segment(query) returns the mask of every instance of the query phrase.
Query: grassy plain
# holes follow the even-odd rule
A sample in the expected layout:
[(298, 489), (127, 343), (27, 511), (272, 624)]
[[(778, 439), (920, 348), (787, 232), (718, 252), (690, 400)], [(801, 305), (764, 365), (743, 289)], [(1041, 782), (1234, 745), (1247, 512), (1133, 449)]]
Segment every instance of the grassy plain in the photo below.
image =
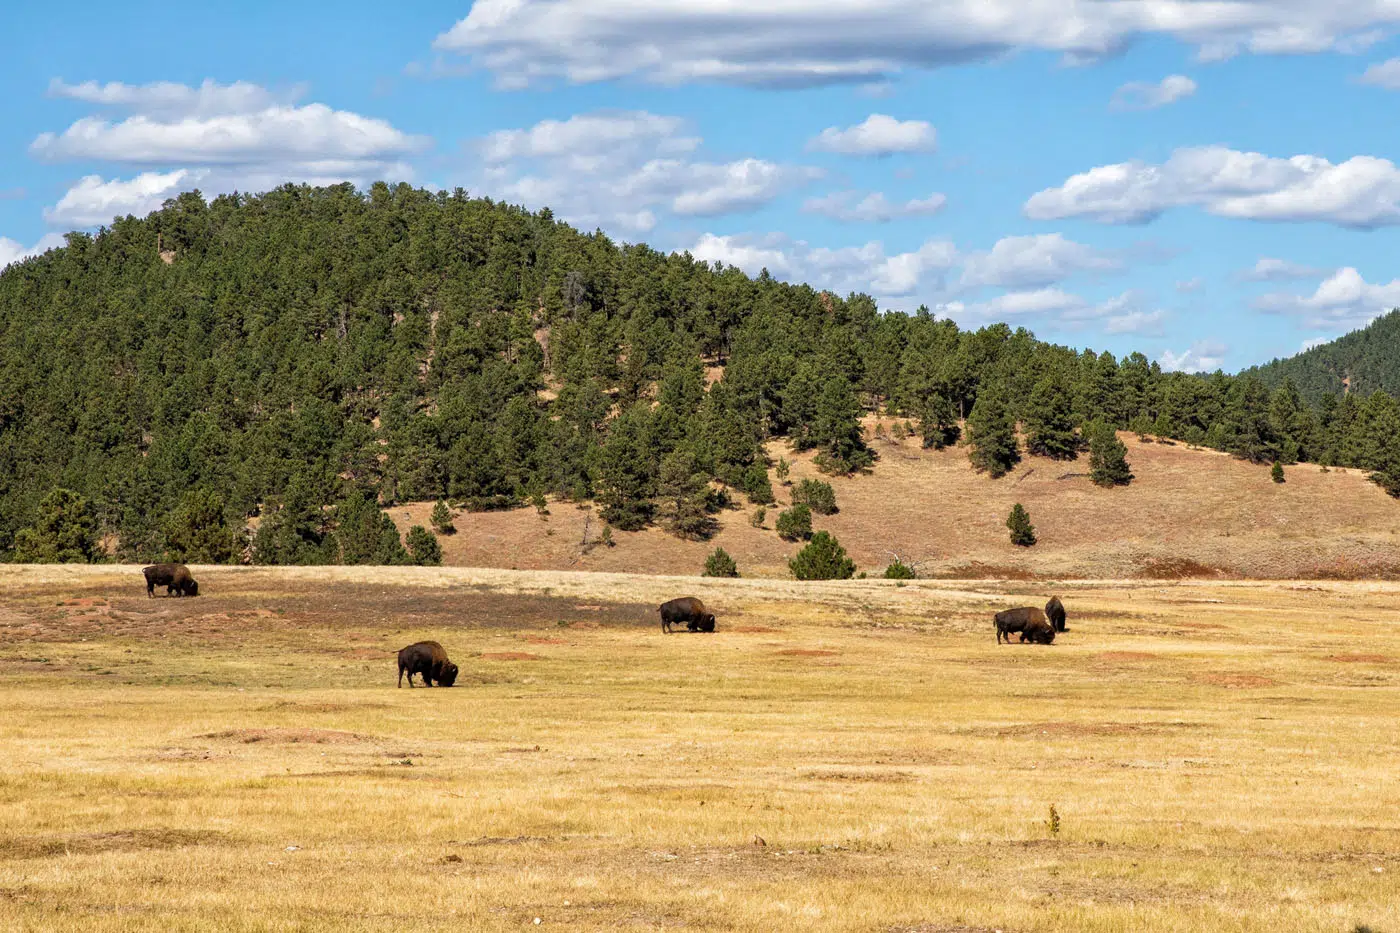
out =
[[(1364, 583), (867, 581), (837, 584), (445, 569), (195, 569), (206, 597), (147, 600), (136, 568), (0, 568), (0, 929), (11, 931), (521, 930), (964, 931), (1310, 931), (1400, 931), (1400, 630), (1393, 624), (1400, 585)], [(1054, 591), (1067, 603), (1071, 629), (1051, 648), (994, 644), (992, 609), (1043, 601)], [(456, 689), (394, 689), (394, 650), (421, 637), (440, 640), (463, 669)], [(681, 592), (702, 596), (721, 616), (717, 635), (661, 635), (652, 606)]]

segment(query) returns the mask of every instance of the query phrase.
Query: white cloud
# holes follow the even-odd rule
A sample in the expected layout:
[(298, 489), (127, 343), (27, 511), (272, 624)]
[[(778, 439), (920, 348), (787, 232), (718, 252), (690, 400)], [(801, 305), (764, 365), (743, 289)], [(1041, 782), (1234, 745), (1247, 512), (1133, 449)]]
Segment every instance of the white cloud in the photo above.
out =
[(550, 207), (557, 216), (582, 227), (605, 226), (631, 233), (646, 233), (655, 227), (662, 212), (684, 216), (709, 216), (756, 209), (792, 188), (799, 187), (821, 175), (816, 169), (751, 158), (720, 162), (690, 158), (703, 141), (684, 132), (684, 120), (642, 112), (604, 112), (578, 115), (564, 121), (543, 121), (528, 128), (498, 131), (480, 140), (475, 149), (483, 158), (479, 188), (505, 199), (535, 208)]
[(77, 100), (95, 104), (125, 108), (146, 114), (174, 118), (190, 116), (207, 117), (219, 115), (246, 114), (293, 102), (305, 92), (304, 87), (296, 87), (284, 92), (276, 93), (261, 86), (241, 81), (225, 85), (207, 79), (197, 88), (173, 82), (160, 82), (137, 86), (116, 82), (101, 84), (91, 80), (73, 86), (55, 77), (49, 85), (49, 96)]
[(1320, 329), (1324, 327), (1362, 327), (1376, 317), (1400, 306), (1400, 278), (1385, 284), (1368, 284), (1354, 267), (1346, 267), (1338, 270), (1320, 284), (1312, 295), (1304, 296), (1282, 293), (1270, 293), (1256, 298), (1255, 305), (1263, 311), (1301, 316), (1308, 327)]
[(1181, 294), (1187, 294), (1194, 293), (1201, 290), (1205, 284), (1203, 279), (1199, 277), (1194, 277), (1187, 280), (1177, 281), (1174, 286), (1176, 291)]
[(499, 85), (516, 88), (559, 78), (574, 83), (600, 82), (630, 75), (665, 84), (701, 81), (776, 87), (878, 82), (906, 70), (992, 59), (1024, 48), (1056, 52), (1073, 62), (1093, 61), (1119, 52), (1140, 36), (1167, 36), (1196, 46), (1201, 59), (1217, 60), (1244, 51), (1262, 54), (1358, 51), (1400, 23), (1400, 5), (1392, 0), (1100, 0), (937, 0), (784, 0), (751, 4), (695, 0), (476, 0), (467, 15), (433, 42), (438, 52), (467, 56), (471, 65), (493, 72)]
[(809, 199), (803, 203), (803, 211), (822, 215), (845, 222), (886, 222), (896, 218), (933, 215), (941, 211), (946, 204), (946, 196), (937, 192), (927, 198), (910, 200), (900, 203), (890, 202), (883, 193), (875, 192), (861, 197), (856, 191), (839, 191), (822, 197)]
[(1400, 171), (1389, 160), (1359, 155), (1337, 165), (1317, 156), (1300, 155), (1285, 159), (1213, 146), (1177, 149), (1163, 165), (1132, 162), (1105, 165), (1071, 177), (1062, 186), (1037, 192), (1025, 204), (1025, 215), (1039, 221), (1083, 216), (1106, 223), (1146, 223), (1170, 208), (1196, 205), (1217, 216), (1266, 221), (1324, 222), (1349, 228), (1368, 229), (1400, 223)]
[(915, 251), (892, 255), (887, 254), (882, 243), (873, 241), (859, 247), (832, 248), (816, 247), (778, 235), (762, 237), (705, 235), (688, 251), (697, 259), (736, 266), (753, 275), (765, 268), (777, 278), (801, 282), (840, 293), (856, 291), (882, 296), (903, 297), (920, 290), (939, 289), (942, 285), (942, 273), (955, 262), (956, 251), (950, 242), (930, 239)]
[(973, 326), (1020, 317), (1041, 318), (1059, 327), (1076, 330), (1092, 327), (1106, 334), (1158, 334), (1167, 316), (1162, 310), (1145, 311), (1138, 307), (1139, 296), (1132, 292), (1126, 292), (1098, 303), (1056, 287), (1009, 291), (986, 301), (976, 302), (951, 301), (940, 305), (938, 310), (949, 317)]
[(1159, 335), (1163, 332), (1163, 325), (1167, 316), (1165, 311), (1158, 309), (1151, 311), (1136, 310), (1106, 318), (1102, 329), (1104, 333), (1114, 335), (1126, 334)]
[(86, 176), (66, 192), (55, 206), (44, 210), (45, 220), (53, 226), (88, 227), (109, 223), (114, 217), (129, 215), (144, 216), (159, 208), (165, 200), (198, 183), (207, 173), (181, 169), (165, 174), (147, 172), (127, 181), (115, 179), (108, 181), (97, 175)]
[(990, 251), (970, 254), (966, 259), (961, 279), (962, 287), (996, 286), (1005, 288), (1022, 289), (1048, 285), (1062, 281), (1079, 271), (1107, 271), (1121, 268), (1121, 261), (1084, 245), (1071, 241), (1057, 234), (1006, 237), (998, 241)]
[(1281, 281), (1311, 278), (1317, 278), (1327, 274), (1328, 270), (1294, 263), (1276, 258), (1263, 257), (1259, 259), (1253, 267), (1240, 273), (1238, 277), (1248, 281)]
[(1400, 58), (1392, 58), (1384, 62), (1372, 64), (1358, 79), (1360, 83), (1376, 86), (1390, 90), (1400, 90)]
[(1213, 340), (1196, 341), (1189, 349), (1178, 354), (1170, 350), (1164, 350), (1159, 359), (1162, 370), (1192, 373), (1213, 372), (1221, 368), (1229, 348), (1225, 345)]
[(41, 237), (34, 246), (27, 248), (17, 241), (4, 237), (0, 237), (0, 271), (13, 263), (21, 262), (34, 256), (40, 255), (49, 250), (64, 245), (65, 241), (62, 235), (54, 233), (48, 233)]
[(860, 156), (884, 156), (896, 153), (930, 152), (937, 148), (937, 132), (929, 122), (917, 120), (901, 121), (884, 114), (872, 114), (863, 122), (847, 128), (829, 127), (809, 142), (808, 148), (813, 150)]
[(1298, 353), (1302, 353), (1316, 347), (1330, 342), (1334, 338), (1323, 336), (1306, 339), (1301, 343)]
[(1193, 95), (1197, 89), (1197, 83), (1188, 77), (1180, 75), (1169, 75), (1157, 83), (1143, 82), (1130, 82), (1118, 88), (1109, 104), (1111, 109), (1122, 111), (1147, 110), (1156, 109)]

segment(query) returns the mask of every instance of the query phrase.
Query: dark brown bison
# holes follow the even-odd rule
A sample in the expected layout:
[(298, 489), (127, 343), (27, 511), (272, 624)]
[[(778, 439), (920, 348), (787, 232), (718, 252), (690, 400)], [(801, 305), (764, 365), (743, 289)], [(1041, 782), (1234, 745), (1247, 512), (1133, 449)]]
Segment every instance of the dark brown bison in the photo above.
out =
[(155, 586), (167, 586), (167, 596), (198, 596), (198, 585), (185, 565), (173, 563), (161, 563), (142, 568), (142, 572), (145, 578), (149, 597), (153, 597)]
[(1045, 615), (1055, 631), (1061, 633), (1066, 631), (1066, 613), (1063, 605), (1057, 596), (1052, 596), (1045, 606)]
[(1021, 633), (1020, 638), (1022, 643), (1044, 644), (1048, 645), (1053, 643), (1056, 633), (1052, 625), (1042, 617), (1041, 619), (1028, 621)]
[(1003, 639), (1009, 644), (1011, 633), (1023, 633), (1029, 623), (1036, 622), (1045, 623), (1045, 616), (1041, 609), (1033, 607), (1022, 607), (999, 612), (994, 616), (998, 643), (1002, 643)]
[(670, 633), (673, 626), (684, 624), (689, 632), (714, 632), (716, 622), (715, 616), (707, 611), (704, 605), (699, 599), (692, 597), (685, 597), (671, 600), (661, 605), (659, 609), (663, 632)]
[(459, 671), (458, 666), (450, 661), (440, 643), (433, 641), (423, 641), (403, 648), (398, 654), (399, 687), (402, 687), (404, 676), (407, 672), (409, 687), (413, 687), (412, 678), (414, 674), (419, 674), (425, 687), (433, 687), (435, 681), (438, 686), (451, 687), (454, 683)]

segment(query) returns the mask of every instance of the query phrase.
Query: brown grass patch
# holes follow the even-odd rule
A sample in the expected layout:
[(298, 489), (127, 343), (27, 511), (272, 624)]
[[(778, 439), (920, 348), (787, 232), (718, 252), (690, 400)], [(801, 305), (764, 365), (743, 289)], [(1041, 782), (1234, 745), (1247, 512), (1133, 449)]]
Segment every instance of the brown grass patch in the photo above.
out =
[(370, 701), (358, 703), (340, 702), (312, 702), (290, 701), (284, 700), (258, 707), (258, 711), (292, 711), (300, 713), (334, 713), (373, 709), (384, 709), (389, 707), (388, 703)]
[(265, 743), (272, 744), (330, 744), (335, 745), (369, 743), (381, 741), (378, 737), (340, 730), (301, 728), (242, 728), (203, 734), (196, 738), (239, 742), (245, 744)]
[(1191, 676), (1193, 680), (1200, 683), (1227, 688), (1258, 688), (1275, 686), (1279, 685), (1279, 681), (1273, 678), (1261, 675), (1240, 673), (1208, 673)]
[(756, 625), (737, 625), (733, 626), (726, 626), (726, 631), (733, 633), (762, 634), (775, 633), (781, 631), (781, 629), (771, 627)]
[(525, 652), (506, 651), (508, 652), (487, 652), (480, 655), (481, 658), (487, 660), (510, 661), (519, 661), (544, 660), (543, 656)]
[(561, 638), (526, 634), (521, 636), (521, 640), (531, 644), (546, 645), (560, 645), (567, 644), (566, 640)]
[(933, 579), (998, 579), (1022, 581), (1034, 581), (1044, 578), (1040, 574), (1028, 569), (1011, 566), (989, 564), (975, 561), (968, 563), (960, 564), (932, 574)]
[(835, 650), (819, 649), (809, 649), (790, 648), (777, 651), (774, 653), (782, 656), (801, 657), (828, 657), (837, 656), (841, 653)]
[(1327, 659), (1335, 662), (1346, 663), (1368, 663), (1383, 664), (1392, 662), (1394, 659), (1386, 655), (1374, 654), (1359, 654), (1341, 654), (1329, 655)]
[(956, 734), (966, 734), (996, 737), (1038, 737), (1045, 736), (1068, 737), (1146, 735), (1161, 734), (1186, 729), (1196, 728), (1196, 724), (1184, 722), (1154, 723), (1126, 723), (1116, 722), (1094, 723), (1070, 722), (1041, 722), (1020, 724), (1006, 727), (979, 727), (957, 731)]
[(915, 774), (906, 771), (834, 770), (818, 770), (807, 772), (804, 777), (812, 780), (846, 782), (877, 783), (906, 783), (915, 780)]
[(139, 829), (96, 833), (38, 836), (18, 836), (0, 840), (0, 860), (38, 859), (67, 855), (84, 855), (117, 851), (161, 850), (214, 843), (224, 838), (223, 834), (215, 832), (160, 829)]
[(1098, 660), (1112, 662), (1124, 662), (1153, 661), (1158, 660), (1160, 656), (1152, 653), (1132, 651), (1111, 651), (1100, 653), (1094, 656)]
[(1172, 580), (1201, 578), (1205, 579), (1218, 578), (1225, 575), (1223, 571), (1187, 557), (1148, 558), (1140, 563), (1136, 576), (1143, 578)]

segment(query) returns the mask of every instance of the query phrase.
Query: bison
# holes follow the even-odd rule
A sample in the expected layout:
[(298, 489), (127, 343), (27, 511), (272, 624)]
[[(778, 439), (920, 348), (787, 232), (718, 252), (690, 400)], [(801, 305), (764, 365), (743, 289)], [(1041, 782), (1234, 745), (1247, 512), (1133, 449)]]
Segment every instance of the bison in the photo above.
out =
[(670, 633), (674, 625), (685, 624), (689, 632), (714, 632), (716, 622), (715, 616), (707, 611), (704, 605), (699, 599), (692, 597), (684, 597), (671, 600), (661, 605), (659, 611), (663, 633)]
[(1056, 633), (1062, 633), (1066, 631), (1066, 614), (1063, 604), (1057, 596), (1052, 596), (1045, 606), (1045, 615)]
[(1042, 617), (1037, 620), (1029, 620), (1021, 632), (1019, 640), (1023, 643), (1043, 644), (1048, 645), (1053, 643), (1056, 633), (1052, 625)]
[(413, 644), (402, 649), (398, 654), (399, 685), (401, 689), (405, 673), (407, 673), (409, 686), (413, 688), (412, 678), (414, 674), (419, 674), (425, 687), (433, 687), (435, 680), (438, 686), (451, 687), (454, 683), (459, 671), (458, 666), (449, 660), (442, 646), (437, 641), (425, 641)]
[(167, 596), (198, 596), (198, 585), (185, 565), (173, 563), (162, 563), (144, 567), (142, 571), (145, 578), (149, 597), (153, 597), (155, 586), (167, 586)]
[(994, 616), (998, 643), (1002, 643), (1003, 639), (1009, 644), (1011, 633), (1023, 633), (1028, 625), (1034, 622), (1045, 623), (1045, 615), (1039, 608), (1031, 607), (1022, 607), (999, 612)]

